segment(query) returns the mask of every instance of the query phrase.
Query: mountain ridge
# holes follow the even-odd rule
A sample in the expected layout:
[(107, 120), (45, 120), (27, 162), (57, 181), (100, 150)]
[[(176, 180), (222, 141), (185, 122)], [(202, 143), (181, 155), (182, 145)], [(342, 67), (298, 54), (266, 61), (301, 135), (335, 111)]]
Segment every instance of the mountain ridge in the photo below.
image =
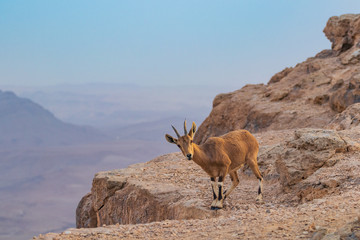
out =
[(58, 119), (49, 111), (44, 108), (40, 105), (26, 98), (19, 97), (10, 91), (0, 91), (0, 132), (2, 133), (0, 136), (0, 146), (5, 147), (43, 146), (68, 145), (80, 143), (101, 142), (109, 140), (109, 138), (96, 130), (89, 127), (82, 126), (78, 126), (64, 122)]

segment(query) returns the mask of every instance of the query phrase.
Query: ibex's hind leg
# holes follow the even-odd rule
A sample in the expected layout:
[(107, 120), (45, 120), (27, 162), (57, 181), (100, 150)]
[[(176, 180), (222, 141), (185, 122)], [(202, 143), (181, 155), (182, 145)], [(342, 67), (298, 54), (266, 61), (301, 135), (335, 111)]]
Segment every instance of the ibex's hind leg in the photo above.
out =
[(239, 178), (236, 170), (234, 171), (229, 172), (230, 177), (232, 182), (232, 185), (230, 189), (223, 193), (225, 193), (224, 199), (226, 199), (239, 183)]
[(263, 183), (262, 185), (263, 180), (262, 176), (259, 170), (256, 158), (252, 159), (253, 160), (248, 161), (248, 164), (251, 169), (256, 177), (258, 178), (259, 182), (258, 195), (256, 199), (257, 202), (261, 203), (263, 202), (263, 198), (262, 194), (263, 190)]

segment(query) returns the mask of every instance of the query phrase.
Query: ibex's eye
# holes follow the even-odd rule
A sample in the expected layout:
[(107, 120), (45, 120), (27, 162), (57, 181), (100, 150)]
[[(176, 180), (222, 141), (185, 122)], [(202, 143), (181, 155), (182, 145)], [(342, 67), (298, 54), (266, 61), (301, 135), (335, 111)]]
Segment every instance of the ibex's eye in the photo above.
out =
[(176, 145), (179, 147), (180, 149), (180, 145)]

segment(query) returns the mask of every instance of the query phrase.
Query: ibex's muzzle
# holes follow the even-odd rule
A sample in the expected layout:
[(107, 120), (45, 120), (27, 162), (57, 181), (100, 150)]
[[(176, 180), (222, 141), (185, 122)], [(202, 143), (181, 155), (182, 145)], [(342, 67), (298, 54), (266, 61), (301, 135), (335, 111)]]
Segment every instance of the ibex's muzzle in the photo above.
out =
[(192, 160), (192, 154), (187, 154), (186, 157), (187, 155), (188, 160)]

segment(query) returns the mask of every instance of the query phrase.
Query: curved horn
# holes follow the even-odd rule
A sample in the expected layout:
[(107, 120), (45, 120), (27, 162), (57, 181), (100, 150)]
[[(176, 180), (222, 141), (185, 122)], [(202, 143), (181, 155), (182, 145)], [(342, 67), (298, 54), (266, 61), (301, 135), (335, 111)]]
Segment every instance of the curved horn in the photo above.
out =
[(189, 134), (187, 133), (186, 124), (186, 120), (185, 118), (184, 125), (184, 135), (185, 135)]
[(181, 137), (177, 130), (176, 129), (173, 125), (171, 125), (177, 136), (179, 139)]

